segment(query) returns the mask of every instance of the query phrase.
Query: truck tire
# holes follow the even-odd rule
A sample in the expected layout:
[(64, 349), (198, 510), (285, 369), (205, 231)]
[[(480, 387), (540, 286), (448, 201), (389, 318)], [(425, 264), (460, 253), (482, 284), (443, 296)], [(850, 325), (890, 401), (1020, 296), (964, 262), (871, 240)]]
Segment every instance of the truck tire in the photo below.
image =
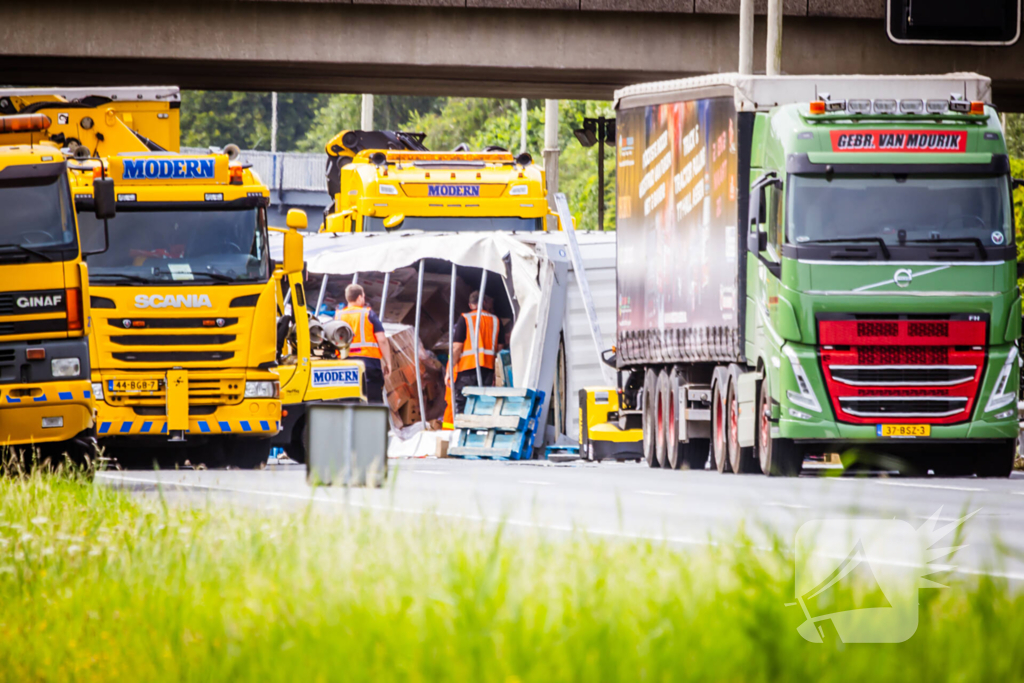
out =
[(645, 374), (645, 378), (642, 397), (643, 445), (644, 458), (650, 468), (655, 468), (659, 466), (656, 449), (655, 399), (657, 380), (657, 374), (652, 370), (648, 369)]
[(736, 382), (734, 377), (730, 377), (726, 402), (727, 408), (726, 420), (727, 436), (727, 448), (730, 465), (733, 472), (741, 474), (756, 473), (758, 469), (754, 457), (754, 447), (740, 447), (739, 442), (739, 406)]
[(769, 382), (766, 374), (758, 389), (756, 445), (761, 472), (769, 476), (798, 476), (801, 471), (805, 453), (803, 447), (790, 439), (771, 438), (771, 419), (772, 409)]
[(1016, 440), (1008, 440), (996, 447), (989, 449), (979, 455), (973, 470), (979, 478), (1007, 478), (1012, 474), (1016, 453)]
[(658, 466), (667, 469), (672, 467), (669, 451), (672, 446), (671, 436), (678, 445), (678, 440), (675, 436), (675, 429), (670, 430), (670, 424), (674, 416), (674, 410), (671, 404), (672, 396), (669, 375), (666, 371), (662, 370), (658, 375), (656, 397), (656, 440), (655, 444)]
[(727, 450), (726, 440), (727, 426), (725, 404), (725, 382), (728, 380), (724, 377), (714, 383), (712, 399), (712, 443), (711, 456), (714, 460), (714, 465), (720, 474), (732, 472)]
[(668, 446), (669, 466), (673, 469), (705, 470), (709, 456), (710, 440), (706, 438), (692, 438), (684, 443), (679, 442), (679, 422), (683, 416), (679, 414), (683, 379), (682, 374), (676, 368), (669, 374), (669, 383), (670, 391), (668, 405), (670, 406), (669, 415), (670, 420), (667, 431), (667, 444), (675, 444), (675, 448)]

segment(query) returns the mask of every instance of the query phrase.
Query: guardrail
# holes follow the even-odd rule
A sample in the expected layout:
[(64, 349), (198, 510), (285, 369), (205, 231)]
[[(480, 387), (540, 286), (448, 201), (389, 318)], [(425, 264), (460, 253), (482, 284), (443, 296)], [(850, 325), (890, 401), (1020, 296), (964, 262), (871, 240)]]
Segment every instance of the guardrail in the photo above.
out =
[[(249, 150), (242, 150), (241, 159), (250, 164), (271, 191), (283, 192), (292, 191), (327, 192), (326, 171), (327, 154), (288, 152), (276, 152)], [(208, 149), (181, 147), (182, 153), (208, 153)]]

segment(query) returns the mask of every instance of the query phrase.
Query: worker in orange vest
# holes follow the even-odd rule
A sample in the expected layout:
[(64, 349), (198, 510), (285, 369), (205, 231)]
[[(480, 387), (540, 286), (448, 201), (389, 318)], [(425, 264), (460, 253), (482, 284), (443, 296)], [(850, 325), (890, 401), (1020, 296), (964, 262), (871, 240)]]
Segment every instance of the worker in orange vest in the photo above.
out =
[[(494, 386), (495, 357), (502, 349), (502, 333), (499, 319), (491, 311), (493, 304), (490, 297), (484, 297), (482, 311), (478, 305), (480, 300), (479, 292), (475, 291), (470, 294), (469, 302), (470, 312), (462, 315), (456, 324), (452, 338), (452, 358), (448, 361), (455, 364), (455, 383), (448, 401), (450, 407), (454, 397), (455, 411), (460, 413), (464, 411), (466, 400), (462, 393), (462, 389), (467, 386), (478, 386), (476, 369), (479, 364), (482, 386)], [(479, 316), (479, 341), (476, 337), (477, 321)]]
[(365, 291), (360, 284), (351, 284), (346, 287), (345, 294), (347, 306), (336, 311), (335, 318), (346, 322), (354, 332), (348, 356), (362, 362), (364, 367), (364, 379), (367, 399), (369, 403), (384, 403), (384, 378), (390, 371), (392, 363), (390, 344), (386, 337), (383, 325), (375, 312), (366, 305)]

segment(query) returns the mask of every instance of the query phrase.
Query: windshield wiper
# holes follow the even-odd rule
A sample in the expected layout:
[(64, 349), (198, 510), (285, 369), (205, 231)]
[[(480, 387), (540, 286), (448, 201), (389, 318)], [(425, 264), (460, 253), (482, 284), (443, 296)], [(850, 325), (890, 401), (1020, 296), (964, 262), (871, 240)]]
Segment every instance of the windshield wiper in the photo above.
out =
[(237, 282), (236, 278), (219, 273), (204, 271), (194, 271), (190, 274), (194, 276), (205, 276), (219, 282)]
[(152, 284), (154, 281), (140, 276), (121, 273), (97, 273), (89, 272), (89, 280), (94, 280), (102, 278), (118, 278), (133, 282), (144, 284)]
[(908, 243), (920, 243), (924, 244), (933, 243), (963, 243), (967, 242), (972, 243), (977, 247), (983, 260), (987, 260), (987, 253), (984, 244), (980, 238), (976, 237), (968, 237), (964, 237), (929, 239), (921, 239), (907, 240)]
[(200, 276), (205, 276), (213, 280), (220, 282), (236, 282), (235, 278), (223, 274), (206, 271), (193, 271), (186, 273), (175, 273), (158, 269), (154, 269), (154, 274), (169, 276), (175, 281), (186, 281), (191, 278), (176, 279), (174, 275)]
[(884, 239), (880, 237), (848, 237), (846, 238), (834, 238), (813, 240), (809, 240), (798, 243), (799, 245), (808, 244), (846, 243), (869, 242), (877, 243), (880, 247), (882, 253), (886, 260), (890, 260), (890, 253)]
[(52, 262), (53, 258), (45, 253), (21, 244), (10, 244), (0, 245), (0, 249), (14, 248), (22, 251), (22, 252), (38, 256), (48, 261)]

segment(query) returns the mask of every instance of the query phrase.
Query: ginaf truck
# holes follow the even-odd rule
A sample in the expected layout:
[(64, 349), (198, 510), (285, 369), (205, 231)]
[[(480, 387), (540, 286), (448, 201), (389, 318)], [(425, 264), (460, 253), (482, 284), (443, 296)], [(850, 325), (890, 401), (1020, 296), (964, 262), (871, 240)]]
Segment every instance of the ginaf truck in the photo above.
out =
[(907, 468), (945, 473), (1008, 477), (1015, 458), (1021, 317), (1007, 147), (997, 114), (989, 104), (991, 81), (974, 73), (915, 77), (741, 76), (726, 74), (628, 87), (617, 92), (617, 366), (626, 373), (619, 420), (642, 427), (644, 456), (651, 467), (704, 467), (708, 461), (721, 472), (796, 475), (809, 454), (875, 452), (897, 457)]
[[(90, 380), (89, 329), (89, 287), (65, 159), (57, 145), (45, 139), (52, 120), (44, 113), (0, 115), (0, 320), (0, 443), (5, 447), (40, 447), (44, 455), (90, 455), (94, 446), (94, 398)], [(113, 187), (109, 181), (99, 181), (92, 220), (101, 221), (114, 215)]]

